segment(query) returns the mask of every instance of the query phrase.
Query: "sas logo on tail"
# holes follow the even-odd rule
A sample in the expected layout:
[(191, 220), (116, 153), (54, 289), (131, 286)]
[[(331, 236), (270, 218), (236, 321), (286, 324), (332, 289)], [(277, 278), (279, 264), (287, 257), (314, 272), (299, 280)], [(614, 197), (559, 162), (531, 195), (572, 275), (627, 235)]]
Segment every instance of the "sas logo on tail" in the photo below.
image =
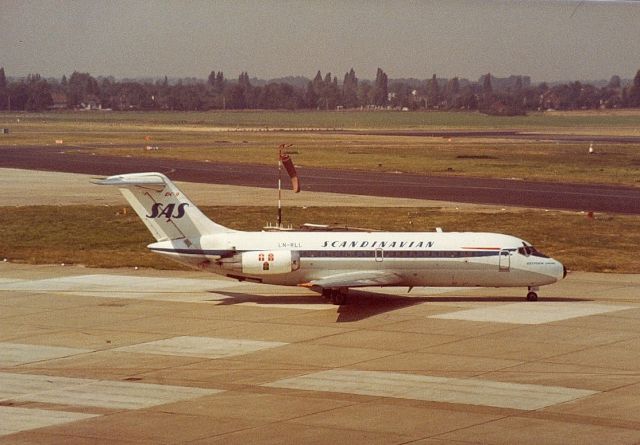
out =
[(172, 219), (179, 219), (183, 217), (185, 213), (185, 208), (190, 204), (184, 203), (178, 204), (176, 210), (176, 204), (167, 204), (166, 206), (161, 203), (155, 203), (152, 207), (150, 215), (146, 215), (147, 218), (157, 218), (166, 217), (168, 223)]

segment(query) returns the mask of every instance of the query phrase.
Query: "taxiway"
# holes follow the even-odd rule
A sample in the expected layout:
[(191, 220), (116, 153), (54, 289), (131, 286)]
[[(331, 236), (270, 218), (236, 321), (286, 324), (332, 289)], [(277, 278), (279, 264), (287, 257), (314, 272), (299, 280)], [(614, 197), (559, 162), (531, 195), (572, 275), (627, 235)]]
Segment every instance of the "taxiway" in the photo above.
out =
[(640, 414), (636, 408), (640, 392), (640, 276), (575, 273), (557, 285), (543, 288), (539, 303), (523, 302), (522, 290), (415, 289), (409, 297), (403, 288), (390, 292), (372, 288), (353, 292), (352, 305), (338, 307), (325, 303), (318, 295), (303, 289), (245, 284), (196, 272), (109, 270), (0, 263), (0, 444), (115, 443), (349, 443), (353, 444), (398, 443), (435, 444), (451, 443), (520, 444), (638, 443), (640, 439)]

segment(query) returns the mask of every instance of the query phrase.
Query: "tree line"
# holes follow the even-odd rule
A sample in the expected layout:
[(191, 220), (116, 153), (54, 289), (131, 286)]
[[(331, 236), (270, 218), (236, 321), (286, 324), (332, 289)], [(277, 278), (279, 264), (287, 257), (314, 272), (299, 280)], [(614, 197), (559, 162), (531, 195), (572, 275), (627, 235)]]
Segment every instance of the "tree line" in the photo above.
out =
[(370, 109), (429, 110), (478, 110), (489, 114), (508, 115), (523, 114), (528, 111), (554, 109), (561, 110), (640, 107), (640, 69), (631, 84), (623, 85), (619, 76), (613, 76), (606, 85), (598, 86), (577, 81), (553, 85), (542, 83), (532, 85), (528, 76), (511, 76), (507, 78), (498, 78), (488, 73), (475, 82), (456, 77), (449, 79), (438, 78), (435, 74), (429, 79), (389, 79), (386, 73), (379, 67), (374, 81), (358, 79), (353, 69), (344, 74), (341, 81), (329, 72), (324, 75), (319, 71), (313, 79), (294, 82), (282, 81), (263, 82), (250, 78), (247, 72), (242, 72), (237, 79), (227, 79), (222, 71), (212, 71), (206, 80), (186, 79), (169, 82), (168, 78), (154, 81), (117, 80), (112, 77), (94, 77), (87, 73), (73, 72), (68, 78), (46, 79), (38, 74), (31, 74), (22, 79), (8, 80), (2, 66), (0, 72), (0, 110), (23, 111), (42, 111), (52, 109), (172, 110), (187, 111), (265, 109), (302, 110)]

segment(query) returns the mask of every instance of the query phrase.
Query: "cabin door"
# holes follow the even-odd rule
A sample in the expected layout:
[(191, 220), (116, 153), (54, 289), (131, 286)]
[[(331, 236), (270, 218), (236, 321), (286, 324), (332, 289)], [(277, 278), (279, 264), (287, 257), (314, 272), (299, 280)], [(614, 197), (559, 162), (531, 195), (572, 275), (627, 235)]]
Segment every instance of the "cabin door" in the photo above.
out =
[(499, 271), (504, 272), (509, 272), (510, 270), (510, 252), (507, 250), (501, 250), (499, 253)]

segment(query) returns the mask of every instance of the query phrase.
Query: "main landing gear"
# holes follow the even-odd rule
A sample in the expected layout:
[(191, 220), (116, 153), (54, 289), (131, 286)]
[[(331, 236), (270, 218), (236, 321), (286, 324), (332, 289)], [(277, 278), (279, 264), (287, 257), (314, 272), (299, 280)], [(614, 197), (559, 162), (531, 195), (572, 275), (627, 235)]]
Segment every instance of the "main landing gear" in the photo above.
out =
[(337, 305), (343, 305), (347, 304), (347, 290), (338, 288), (336, 289), (323, 289), (322, 294), (325, 299), (330, 300), (332, 304)]
[(528, 289), (529, 291), (526, 296), (526, 300), (529, 301), (536, 301), (538, 300), (538, 296), (537, 291), (540, 289), (536, 287), (529, 287)]

